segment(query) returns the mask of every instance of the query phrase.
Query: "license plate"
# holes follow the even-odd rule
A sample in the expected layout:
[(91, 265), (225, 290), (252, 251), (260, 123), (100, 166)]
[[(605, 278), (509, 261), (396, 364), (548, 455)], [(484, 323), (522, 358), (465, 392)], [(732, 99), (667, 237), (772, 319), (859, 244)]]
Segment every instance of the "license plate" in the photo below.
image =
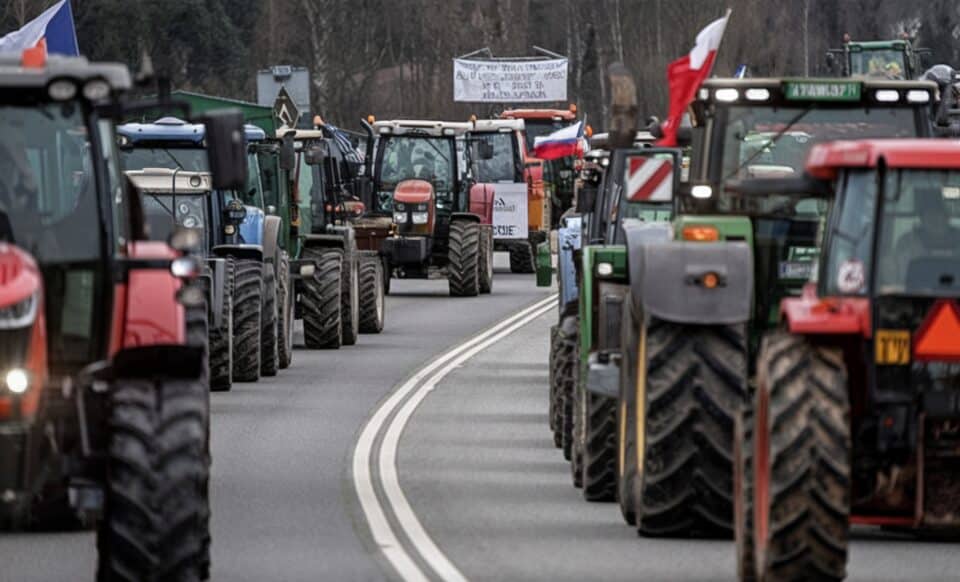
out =
[(910, 363), (911, 345), (911, 333), (907, 330), (901, 330), (879, 329), (875, 336), (875, 349), (876, 363), (883, 365), (906, 365)]

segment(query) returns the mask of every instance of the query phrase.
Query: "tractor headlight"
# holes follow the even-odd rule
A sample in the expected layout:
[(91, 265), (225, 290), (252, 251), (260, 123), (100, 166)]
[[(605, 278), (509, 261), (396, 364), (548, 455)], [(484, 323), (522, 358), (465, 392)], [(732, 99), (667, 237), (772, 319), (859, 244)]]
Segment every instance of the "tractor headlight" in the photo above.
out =
[(397, 202), (394, 206), (396, 211), (401, 212), (406, 211), (406, 208), (404, 203)]
[(612, 264), (607, 262), (598, 263), (596, 271), (598, 276), (603, 277), (608, 277), (613, 275), (614, 269)]
[(428, 222), (429, 216), (428, 212), (413, 212), (411, 215), (413, 224), (425, 224)]
[(34, 294), (15, 304), (0, 309), (0, 329), (13, 329), (26, 327), (33, 323), (37, 312), (38, 298), (37, 294)]
[(29, 386), (29, 378), (28, 373), (24, 370), (19, 368), (15, 368), (8, 371), (5, 377), (5, 381), (7, 389), (15, 394), (21, 394), (25, 392)]
[(406, 212), (396, 212), (396, 210), (393, 214), (393, 222), (399, 224), (407, 223), (407, 216)]

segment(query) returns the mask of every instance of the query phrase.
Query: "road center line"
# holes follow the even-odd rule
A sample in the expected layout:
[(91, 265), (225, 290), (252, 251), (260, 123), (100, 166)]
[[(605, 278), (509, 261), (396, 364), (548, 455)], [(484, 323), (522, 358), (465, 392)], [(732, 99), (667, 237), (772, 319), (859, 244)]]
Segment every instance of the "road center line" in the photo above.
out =
[[(555, 307), (556, 295), (552, 295), (512, 316), (450, 350), (422, 368), (396, 390), (375, 412), (362, 430), (354, 452), (352, 467), (354, 485), (363, 511), (375, 542), (402, 579), (411, 582), (426, 582), (428, 578), (402, 544), (387, 518), (386, 509), (377, 496), (371, 469), (374, 445), (377, 437), (395, 410), (403, 404), (403, 409), (392, 419), (380, 448), (379, 460), (380, 480), (387, 497), (387, 505), (391, 505), (400, 527), (423, 558), (442, 579), (457, 582), (465, 581), (464, 577), (437, 547), (418, 520), (399, 486), (396, 463), (396, 455), (400, 436), (404, 427), (417, 406), (442, 378), (471, 357)], [(404, 405), (404, 400), (415, 390), (414, 394)]]

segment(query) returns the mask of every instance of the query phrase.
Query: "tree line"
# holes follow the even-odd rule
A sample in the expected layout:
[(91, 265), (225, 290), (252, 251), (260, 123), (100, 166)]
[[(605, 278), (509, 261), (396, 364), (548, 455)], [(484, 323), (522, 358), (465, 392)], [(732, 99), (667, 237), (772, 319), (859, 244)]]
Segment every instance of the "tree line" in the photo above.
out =
[[(666, 64), (691, 50), (697, 31), (730, 8), (733, 12), (714, 73), (727, 76), (744, 63), (753, 76), (826, 74), (825, 50), (840, 45), (844, 32), (859, 40), (892, 39), (905, 32), (933, 51), (932, 62), (960, 65), (960, 5), (954, 0), (601, 0), (189, 0), (72, 0), (81, 51), (91, 59), (122, 61), (136, 69), (144, 53), (150, 54), (156, 69), (171, 78), (174, 88), (255, 101), (257, 71), (275, 64), (305, 65), (311, 71), (313, 109), (335, 123), (355, 128), (358, 119), (372, 113), (381, 118), (405, 117), (457, 119), (495, 114), (502, 105), (453, 103), (452, 58), (485, 47), (498, 56), (529, 56), (534, 45), (569, 56), (570, 64), (568, 95), (597, 129), (603, 126), (607, 115), (608, 92), (604, 72), (610, 63), (622, 60), (637, 78), (641, 108), (647, 115), (664, 115), (667, 101)], [(50, 5), (54, 0), (8, 0), (0, 13), (0, 31), (16, 29)]]

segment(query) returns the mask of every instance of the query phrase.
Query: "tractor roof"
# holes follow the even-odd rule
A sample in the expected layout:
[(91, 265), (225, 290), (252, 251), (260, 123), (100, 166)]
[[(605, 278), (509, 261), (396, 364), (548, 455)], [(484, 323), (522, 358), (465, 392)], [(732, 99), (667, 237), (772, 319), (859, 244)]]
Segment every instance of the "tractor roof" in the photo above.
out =
[(501, 112), (501, 118), (508, 119), (522, 119), (553, 120), (572, 121), (576, 120), (577, 115), (575, 110), (553, 109), (509, 109)]
[[(129, 71), (125, 65), (117, 63), (92, 63), (83, 57), (48, 56), (44, 66), (35, 68), (23, 68), (19, 54), (9, 53), (0, 56), (0, 87), (13, 89), (22, 88), (44, 88), (53, 80), (66, 79), (81, 85), (93, 80), (103, 80), (109, 84), (113, 92), (122, 92), (130, 89), (132, 85)], [(78, 94), (82, 94), (82, 87), (78, 87)]]
[(146, 168), (142, 170), (129, 171), (125, 173), (135, 187), (140, 191), (158, 193), (172, 193), (175, 179), (176, 193), (181, 194), (195, 194), (209, 192), (212, 188), (211, 175), (207, 172), (199, 172), (179, 171), (163, 168)]
[(294, 140), (318, 139), (322, 139), (326, 137), (321, 129), (301, 129), (281, 128), (276, 131), (276, 137), (280, 139), (292, 134)]
[(877, 104), (884, 107), (925, 106), (933, 102), (938, 90), (936, 84), (930, 81), (889, 80), (888, 79), (858, 78), (716, 78), (706, 80), (698, 91), (696, 104), (700, 107), (705, 103), (734, 104), (747, 104), (758, 107), (778, 105), (785, 102), (798, 103), (823, 102), (827, 104)]
[[(148, 141), (185, 141), (200, 144), (205, 138), (205, 126), (201, 124), (192, 124), (178, 118), (167, 116), (159, 119), (152, 123), (129, 123), (117, 127), (117, 133), (125, 137), (133, 143)], [(258, 126), (248, 124), (244, 126), (245, 138), (249, 141), (262, 141), (266, 139), (266, 132)]]
[(472, 129), (472, 124), (468, 122), (431, 121), (427, 120), (390, 120), (388, 121), (376, 121), (373, 125), (375, 131), (380, 134), (410, 134), (415, 135), (419, 134), (433, 136), (461, 136)]
[[(658, 139), (653, 134), (648, 131), (637, 131), (632, 145), (639, 147), (650, 146)], [(591, 148), (595, 148), (606, 149), (609, 144), (609, 133), (605, 132), (601, 133), (595, 134), (589, 139)]]
[(952, 140), (918, 139), (871, 139), (873, 140), (840, 141), (817, 144), (811, 150), (806, 161), (806, 169), (809, 174), (822, 179), (831, 179), (839, 168), (875, 168), (882, 161), (886, 166), (895, 168), (938, 169), (960, 169), (960, 142)]
[(902, 50), (911, 44), (907, 39), (895, 39), (893, 40), (869, 41), (850, 41), (844, 44), (854, 50), (858, 49), (873, 50), (896, 49)]
[(524, 119), (479, 119), (472, 122), (473, 128), (470, 130), (476, 133), (485, 133), (505, 131), (523, 131), (525, 127)]

